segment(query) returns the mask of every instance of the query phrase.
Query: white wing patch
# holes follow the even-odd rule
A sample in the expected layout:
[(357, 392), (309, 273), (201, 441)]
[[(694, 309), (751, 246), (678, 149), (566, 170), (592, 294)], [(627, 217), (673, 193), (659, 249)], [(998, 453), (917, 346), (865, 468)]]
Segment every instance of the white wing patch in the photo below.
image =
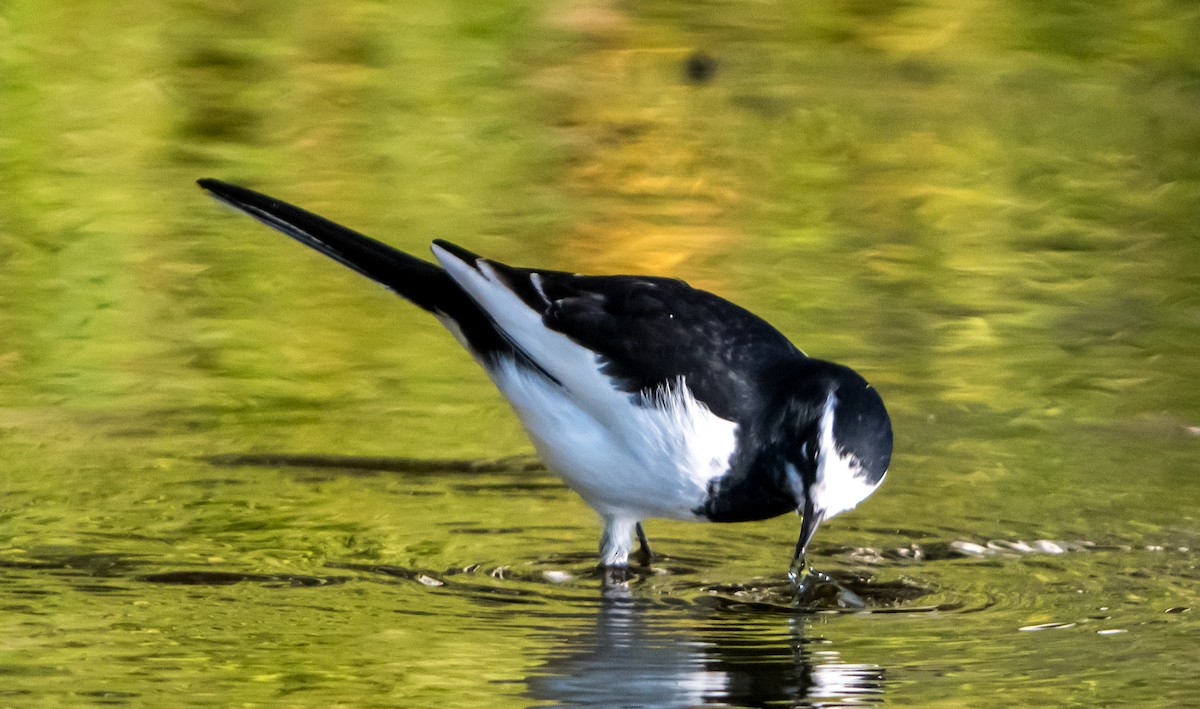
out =
[(706, 501), (709, 481), (725, 473), (736, 446), (737, 424), (719, 417), (695, 399), (684, 381), (677, 381), (645, 403), (616, 388), (609, 377), (601, 372), (596, 353), (544, 325), (541, 316), (508, 288), (486, 261), (478, 261), (478, 270), (435, 245), (434, 254), (454, 280), (486, 311), (503, 334), (559, 384), (507, 357), (491, 366), (488, 373), (518, 414), (544, 461), (601, 514), (612, 517), (698, 519), (693, 511)]
[(546, 295), (542, 281), (542, 276), (538, 273), (533, 273), (530, 277), (531, 282), (539, 296), (545, 305), (549, 306), (551, 303), (550, 299)]

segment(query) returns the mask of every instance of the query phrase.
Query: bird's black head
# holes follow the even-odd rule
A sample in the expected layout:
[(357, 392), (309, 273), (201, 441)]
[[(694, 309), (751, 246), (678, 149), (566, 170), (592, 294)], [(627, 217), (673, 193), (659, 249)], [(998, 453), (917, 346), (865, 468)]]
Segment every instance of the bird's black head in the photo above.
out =
[(804, 517), (800, 546), (804, 547), (822, 521), (854, 507), (879, 487), (890, 465), (892, 449), (892, 430), (889, 416), (878, 393), (859, 375), (847, 367), (818, 360), (807, 360), (802, 372), (798, 372), (790, 393), (792, 429), (783, 482)]
[(858, 470), (856, 475), (862, 478), (865, 484), (876, 486), (881, 482), (889, 467), (892, 453), (893, 436), (890, 418), (877, 391), (858, 375), (849, 369), (835, 388), (831, 389), (827, 407), (831, 406), (833, 444), (839, 456), (851, 456), (850, 465)]

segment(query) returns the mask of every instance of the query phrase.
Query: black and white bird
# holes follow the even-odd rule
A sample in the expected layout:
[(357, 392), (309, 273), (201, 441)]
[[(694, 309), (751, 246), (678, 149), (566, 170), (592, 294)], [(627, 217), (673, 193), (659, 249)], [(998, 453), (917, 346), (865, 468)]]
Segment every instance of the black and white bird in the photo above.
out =
[(791, 569), (793, 581), (803, 572), (805, 550), (821, 522), (856, 506), (882, 484), (893, 452), (891, 423), (879, 394), (851, 368), (807, 356), (764, 320), (726, 300), (675, 279), (639, 276), (593, 276), (507, 266), (438, 239), (431, 247), (437, 263), (421, 260), (286, 202), (218, 180), (202, 179), (198, 184), (220, 200), (383, 285), (438, 318), (480, 364), (516, 412), (546, 465), (600, 514), (604, 527), (600, 545), (600, 563), (614, 573), (626, 573), (635, 535), (645, 560), (651, 553), (640, 523), (645, 517), (720, 522), (763, 520), (794, 510), (803, 517)]

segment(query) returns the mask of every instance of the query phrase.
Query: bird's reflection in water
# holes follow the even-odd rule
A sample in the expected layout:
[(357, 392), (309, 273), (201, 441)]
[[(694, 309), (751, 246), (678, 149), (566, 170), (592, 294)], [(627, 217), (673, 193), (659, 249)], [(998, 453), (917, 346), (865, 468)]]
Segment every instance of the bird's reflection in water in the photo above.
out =
[(880, 666), (847, 663), (826, 640), (805, 637), (804, 630), (811, 617), (801, 614), (751, 614), (714, 605), (687, 604), (665, 605), (644, 599), (607, 598), (601, 603), (591, 632), (563, 631), (558, 649), (526, 683), (532, 698), (573, 706), (682, 707), (700, 705), (731, 706), (859, 706), (883, 701), (884, 671)]

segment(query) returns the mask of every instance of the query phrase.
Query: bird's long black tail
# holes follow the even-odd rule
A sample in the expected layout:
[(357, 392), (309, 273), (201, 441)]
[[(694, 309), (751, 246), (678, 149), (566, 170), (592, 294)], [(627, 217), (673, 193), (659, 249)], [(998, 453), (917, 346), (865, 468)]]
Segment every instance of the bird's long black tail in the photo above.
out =
[(385, 286), (419, 307), (454, 320), (470, 347), (479, 355), (511, 349), (483, 312), (440, 266), (417, 258), (294, 205), (246, 188), (209, 178), (198, 180), (198, 185), (220, 201), (244, 213)]

